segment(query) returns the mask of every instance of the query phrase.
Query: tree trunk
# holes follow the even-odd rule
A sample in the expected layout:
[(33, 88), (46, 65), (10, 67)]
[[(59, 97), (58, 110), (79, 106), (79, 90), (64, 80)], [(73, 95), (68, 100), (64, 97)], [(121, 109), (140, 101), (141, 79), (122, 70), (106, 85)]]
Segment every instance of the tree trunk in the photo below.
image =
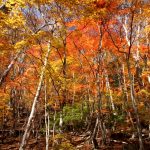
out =
[(115, 109), (113, 100), (112, 93), (110, 87), (109, 78), (108, 80), (108, 76), (109, 75), (105, 74), (106, 83), (106, 87), (107, 91), (109, 94), (110, 102), (113, 113), (115, 114)]
[(56, 109), (54, 110), (53, 123), (53, 142), (52, 146), (54, 146), (55, 133), (56, 120)]
[(24, 52), (24, 50), (21, 50), (21, 51), (17, 53), (13, 59), (8, 66), (6, 70), (5, 70), (0, 78), (0, 87), (2, 85), (4, 80), (8, 74), (10, 70), (13, 66), (15, 62), (19, 56), (20, 54)]
[[(129, 105), (128, 106), (129, 98), (127, 90), (126, 81), (125, 72), (124, 63), (122, 66), (122, 77), (123, 75), (122, 80), (123, 80), (122, 83), (122, 91), (124, 96), (123, 99), (124, 97), (124, 102), (125, 110), (129, 118), (131, 124), (134, 130), (135, 128), (134, 123), (132, 118), (131, 115), (130, 111), (128, 111)], [(134, 132), (132, 136), (133, 138), (134, 136)]]
[(100, 82), (101, 84), (100, 79), (100, 72), (102, 69), (102, 49), (103, 35), (102, 26), (100, 25), (98, 25), (100, 38), (99, 43), (98, 51), (97, 56), (97, 66), (96, 81), (97, 94), (98, 108), (98, 120), (100, 121), (98, 121), (100, 124), (101, 133), (102, 137), (102, 144), (104, 145), (106, 144), (106, 140), (105, 136), (106, 137), (105, 133), (107, 133), (103, 130), (106, 130), (102, 127), (104, 127), (102, 122), (103, 118), (101, 111), (102, 107), (102, 98), (101, 87)]
[(59, 122), (60, 134), (62, 132), (63, 120), (63, 111), (61, 109), (60, 114)]
[[(133, 25), (134, 17), (134, 13), (132, 13), (131, 16), (130, 30), (130, 34), (129, 35), (127, 23), (128, 22), (127, 17), (126, 15), (125, 18), (123, 26), (125, 32), (126, 40), (126, 41), (128, 45), (128, 53), (126, 53), (126, 61), (128, 73), (130, 84), (130, 93), (132, 104), (133, 109), (135, 114), (136, 120), (136, 124), (139, 140), (140, 150), (143, 150), (144, 149), (142, 139), (141, 127), (138, 113), (137, 105), (135, 99), (134, 88), (133, 77), (131, 73), (130, 58), (132, 45), (133, 43)], [(127, 36), (130, 35), (129, 37)]]
[(46, 130), (45, 128), (46, 132), (46, 150), (49, 150), (49, 143), (50, 129), (49, 130), (50, 125), (49, 114), (47, 111), (47, 93), (46, 80), (45, 83), (45, 126)]
[(133, 77), (131, 73), (131, 71), (129, 59), (127, 59), (126, 63), (127, 61), (127, 64), (128, 74), (130, 82), (130, 92), (132, 104), (133, 109), (135, 114), (136, 120), (136, 124), (139, 140), (140, 150), (143, 150), (144, 149), (143, 145), (142, 136), (141, 130), (140, 119), (139, 118), (137, 106), (134, 93), (134, 88)]
[(29, 116), (27, 124), (25, 128), (25, 130), (20, 146), (19, 150), (21, 150), (25, 149), (26, 144), (26, 140), (28, 139), (30, 131), (29, 131), (34, 115), (36, 106), (40, 92), (42, 85), (43, 79), (47, 64), (48, 60), (49, 52), (50, 54), (50, 49), (51, 45), (50, 44), (50, 40), (48, 44), (48, 49), (45, 57), (44, 64), (42, 68), (41, 74), (40, 77), (38, 86), (35, 97), (34, 98), (31, 111)]

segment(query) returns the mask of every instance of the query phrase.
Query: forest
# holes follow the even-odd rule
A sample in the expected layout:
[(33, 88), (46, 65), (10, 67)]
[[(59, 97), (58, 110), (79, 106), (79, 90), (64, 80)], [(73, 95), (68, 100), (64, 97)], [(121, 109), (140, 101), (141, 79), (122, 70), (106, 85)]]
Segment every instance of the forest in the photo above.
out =
[(150, 150), (150, 0), (0, 0), (0, 150)]

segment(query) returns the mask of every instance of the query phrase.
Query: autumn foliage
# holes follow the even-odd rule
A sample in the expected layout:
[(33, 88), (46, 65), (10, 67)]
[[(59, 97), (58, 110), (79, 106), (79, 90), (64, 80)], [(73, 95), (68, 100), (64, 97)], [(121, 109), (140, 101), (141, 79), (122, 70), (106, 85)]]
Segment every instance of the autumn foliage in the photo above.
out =
[[(150, 138), (150, 119), (149, 115), (150, 109), (150, 43), (150, 20), (149, 1), (135, 0), (122, 1), (122, 0), (41, 0), (35, 1), (21, 0), (8, 0), (5, 2), (0, 1), (0, 95), (0, 146), (5, 146), (10, 136), (15, 137), (19, 137), (19, 143), (16, 147), (21, 149), (32, 148), (27, 144), (32, 138), (38, 140), (39, 135), (44, 137), (46, 133), (46, 149), (50, 148), (59, 149), (72, 149), (76, 148), (78, 142), (84, 142), (76, 137), (73, 142), (68, 136), (73, 132), (90, 134), (83, 147), (90, 147), (99, 148), (103, 145), (107, 146), (116, 138), (129, 143), (129, 139), (134, 139), (139, 145), (140, 150), (143, 150), (148, 138)], [(123, 135), (123, 140), (118, 138), (119, 135)], [(59, 144), (55, 141), (60, 140)], [(11, 136), (8, 131), (12, 132)], [(64, 132), (68, 134), (61, 134)]]

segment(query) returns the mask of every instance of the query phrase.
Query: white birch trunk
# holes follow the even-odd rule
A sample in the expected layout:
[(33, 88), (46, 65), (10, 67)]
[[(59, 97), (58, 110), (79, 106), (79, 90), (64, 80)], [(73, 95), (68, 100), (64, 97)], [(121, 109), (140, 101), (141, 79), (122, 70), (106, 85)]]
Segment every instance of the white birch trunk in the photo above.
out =
[[(124, 64), (122, 65), (123, 77), (123, 87), (124, 89), (123, 88), (126, 98), (126, 107), (128, 104), (129, 98), (126, 84), (125, 71)], [(132, 117), (130, 111), (127, 111), (129, 119), (132, 125), (133, 129), (135, 128), (134, 123), (132, 119)], [(135, 137), (135, 133), (133, 133), (131, 139), (134, 139)]]
[(122, 65), (123, 75), (123, 79), (124, 89), (126, 96), (127, 102), (128, 100), (128, 95), (126, 83), (125, 75), (125, 71), (124, 64)]
[(59, 122), (60, 132), (62, 132), (63, 120), (63, 115), (61, 110), (60, 115)]
[(53, 123), (54, 121), (53, 126), (53, 142), (52, 146), (54, 146), (55, 135), (55, 131), (56, 121), (56, 108), (54, 114), (53, 119)]
[(13, 66), (15, 62), (21, 53), (23, 53), (23, 51), (20, 51), (20, 53), (19, 51), (10, 63), (7, 68), (3, 73), (0, 78), (0, 87), (2, 85), (3, 81), (8, 74), (10, 70)]
[[(129, 56), (126, 61), (127, 65), (128, 73), (130, 84), (130, 94), (132, 103), (132, 107), (133, 107), (136, 119), (136, 125), (139, 138), (139, 142), (140, 148), (138, 149), (142, 150), (144, 149), (143, 146), (142, 136), (141, 132), (141, 128), (138, 112), (137, 105), (134, 93), (134, 86), (133, 75), (131, 74), (131, 70)], [(124, 27), (126, 41), (128, 45), (129, 48), (131, 48), (132, 44), (131, 46), (132, 40), (132, 33), (129, 34), (131, 34), (129, 39), (129, 36), (128, 38), (129, 32), (129, 30), (127, 24), (127, 16), (125, 16), (125, 20), (123, 24), (123, 29)], [(131, 23), (130, 29), (134, 28), (133, 27)], [(133, 19), (132, 17), (132, 21), (133, 23)]]
[(125, 16), (125, 20), (123, 24), (123, 28), (125, 32), (125, 36), (128, 46), (130, 46), (130, 41), (128, 37), (128, 33), (127, 20), (127, 16)]
[[(110, 87), (109, 78), (108, 80), (108, 75), (106, 73), (105, 77), (106, 81), (106, 88), (108, 93), (109, 91), (109, 95), (111, 106), (113, 111), (115, 111), (115, 108), (113, 100), (112, 93)], [(115, 112), (114, 114), (116, 114)]]
[(49, 148), (49, 141), (50, 133), (49, 130), (50, 132), (49, 128), (50, 124), (49, 119), (49, 113), (47, 111), (47, 93), (46, 80), (45, 83), (45, 123), (46, 137), (46, 150), (50, 149)]
[(74, 105), (75, 99), (75, 93), (76, 95), (75, 86), (75, 75), (73, 71), (73, 96), (72, 107)]
[(36, 106), (40, 92), (43, 80), (44, 74), (46, 69), (47, 61), (48, 63), (48, 58), (50, 51), (50, 46), (51, 48), (50, 42), (50, 40), (48, 44), (48, 49), (45, 57), (44, 64), (42, 68), (41, 74), (40, 77), (38, 86), (35, 97), (34, 98), (31, 111), (28, 119), (27, 125), (26, 125), (24, 134), (22, 140), (22, 142), (21, 142), (19, 150), (23, 150), (24, 149), (26, 144), (26, 140), (28, 139), (30, 131), (29, 133), (29, 131), (31, 124), (32, 121), (34, 116)]

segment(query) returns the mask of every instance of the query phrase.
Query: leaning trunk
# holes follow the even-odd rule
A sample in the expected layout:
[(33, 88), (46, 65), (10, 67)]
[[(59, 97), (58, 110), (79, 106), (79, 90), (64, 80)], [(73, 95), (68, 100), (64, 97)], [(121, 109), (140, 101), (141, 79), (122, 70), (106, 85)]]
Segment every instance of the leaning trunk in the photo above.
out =
[(40, 92), (42, 85), (43, 79), (47, 64), (48, 60), (48, 58), (50, 51), (50, 41), (49, 43), (47, 53), (45, 57), (44, 64), (42, 68), (41, 74), (40, 77), (38, 86), (35, 97), (34, 98), (31, 111), (28, 119), (27, 125), (26, 125), (24, 134), (22, 140), (19, 150), (21, 150), (25, 149), (26, 144), (26, 140), (29, 138), (30, 130), (29, 131), (34, 115), (36, 106)]
[(20, 50), (22, 51), (18, 52), (10, 63), (7, 68), (3, 73), (0, 78), (0, 87), (2, 85), (4, 80), (8, 74), (11, 69), (14, 65), (20, 54), (21, 54), (25, 51), (24, 50)]
[(141, 130), (140, 119), (139, 118), (137, 106), (134, 93), (134, 88), (133, 77), (131, 73), (130, 63), (128, 59), (127, 62), (127, 66), (128, 72), (130, 83), (130, 90), (132, 105), (135, 115), (136, 119), (136, 126), (138, 134), (139, 140), (140, 150), (143, 150), (144, 149), (143, 144)]

